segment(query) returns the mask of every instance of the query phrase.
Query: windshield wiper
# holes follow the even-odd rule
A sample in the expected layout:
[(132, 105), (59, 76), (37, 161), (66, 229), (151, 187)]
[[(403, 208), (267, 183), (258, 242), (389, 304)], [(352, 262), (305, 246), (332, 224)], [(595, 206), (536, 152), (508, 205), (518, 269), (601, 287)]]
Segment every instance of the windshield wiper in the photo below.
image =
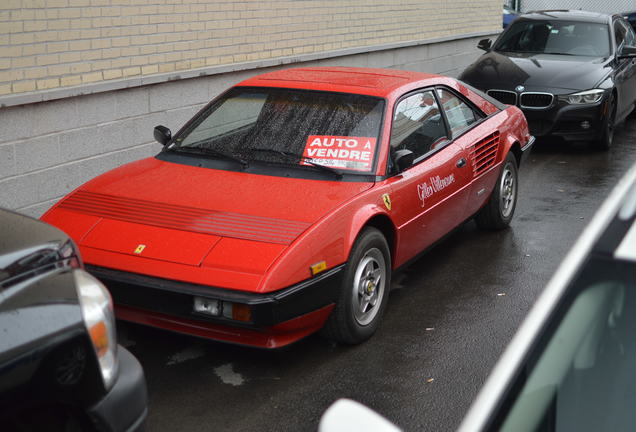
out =
[(336, 176), (336, 178), (341, 179), (343, 176), (343, 174), (337, 170), (333, 168), (314, 162), (312, 158), (286, 151), (266, 148), (246, 148), (245, 150), (249, 152), (257, 152), (270, 153), (280, 155), (286, 157), (288, 161), (292, 160), (295, 162), (304, 162), (313, 167), (332, 174)]
[(229, 160), (231, 160), (240, 164), (245, 168), (249, 166), (248, 162), (245, 160), (236, 156), (219, 151), (209, 147), (197, 146), (199, 147), (175, 147), (168, 150), (169, 151), (182, 152), (186, 153), (201, 154), (206, 154)]
[(556, 52), (544, 52), (544, 54), (557, 55), (575, 56), (577, 56), (577, 54), (568, 53)]

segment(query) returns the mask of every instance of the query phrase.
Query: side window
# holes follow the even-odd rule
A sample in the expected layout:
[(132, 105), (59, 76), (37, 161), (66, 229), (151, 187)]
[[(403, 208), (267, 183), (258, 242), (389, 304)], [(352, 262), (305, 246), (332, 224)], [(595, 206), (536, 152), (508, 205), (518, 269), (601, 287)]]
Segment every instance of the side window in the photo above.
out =
[(614, 34), (616, 43), (617, 51), (617, 53), (621, 51), (625, 41), (626, 31), (626, 27), (622, 26), (620, 21), (614, 21)]
[(634, 29), (628, 24), (625, 22), (621, 20), (622, 21), (618, 21), (623, 28), (625, 29), (625, 39), (624, 44), (629, 46), (633, 46), (636, 45), (636, 34), (634, 33)]
[(449, 91), (442, 89), (437, 89), (436, 91), (445, 113), (453, 136), (454, 136), (461, 132), (480, 119), (480, 116), (466, 103)]
[(393, 150), (407, 149), (413, 152), (416, 159), (432, 150), (448, 139), (447, 131), (436, 100), (432, 91), (426, 91), (413, 94), (402, 100), (396, 105), (391, 134), (391, 146)]

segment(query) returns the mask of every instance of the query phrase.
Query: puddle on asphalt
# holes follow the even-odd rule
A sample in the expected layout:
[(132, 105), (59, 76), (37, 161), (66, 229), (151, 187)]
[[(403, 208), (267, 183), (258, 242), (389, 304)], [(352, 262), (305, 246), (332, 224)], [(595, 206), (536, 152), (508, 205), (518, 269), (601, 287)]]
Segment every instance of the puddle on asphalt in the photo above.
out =
[(220, 378), (223, 383), (235, 386), (239, 386), (244, 384), (245, 380), (241, 374), (235, 372), (233, 368), (232, 364), (229, 363), (218, 367), (214, 369), (215, 374)]

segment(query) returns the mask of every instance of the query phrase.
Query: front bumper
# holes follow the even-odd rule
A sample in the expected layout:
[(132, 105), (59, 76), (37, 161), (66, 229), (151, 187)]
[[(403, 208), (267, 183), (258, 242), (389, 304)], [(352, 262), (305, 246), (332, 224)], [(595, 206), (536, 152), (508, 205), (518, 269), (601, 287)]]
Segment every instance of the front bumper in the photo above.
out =
[(136, 358), (128, 350), (118, 345), (119, 375), (112, 389), (99, 401), (88, 410), (88, 414), (98, 430), (117, 432), (131, 432), (141, 430), (147, 414), (147, 392), (145, 379), (142, 367)]
[(602, 133), (606, 115), (606, 103), (604, 99), (595, 104), (585, 105), (573, 105), (562, 102), (555, 98), (557, 101), (554, 105), (546, 109), (533, 109), (521, 108), (528, 122), (529, 128), (531, 134), (538, 137), (547, 136), (559, 136), (569, 141), (589, 141), (598, 139)]
[[(335, 302), (344, 272), (344, 263), (313, 278), (279, 291), (268, 293), (243, 292), (170, 280), (87, 265), (86, 269), (107, 286), (114, 300), (116, 316), (124, 320), (196, 336), (237, 344), (267, 348), (275, 348), (290, 344), (320, 329), (328, 317)], [(212, 316), (193, 312), (194, 297), (198, 297), (249, 306), (250, 312), (250, 321), (239, 321), (222, 316)]]

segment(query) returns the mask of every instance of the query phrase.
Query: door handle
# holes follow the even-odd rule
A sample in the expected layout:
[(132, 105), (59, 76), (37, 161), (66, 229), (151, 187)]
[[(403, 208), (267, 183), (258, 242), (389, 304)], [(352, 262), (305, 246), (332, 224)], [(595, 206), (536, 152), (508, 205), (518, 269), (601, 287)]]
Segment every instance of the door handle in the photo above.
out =
[(458, 160), (456, 164), (457, 167), (460, 168), (464, 167), (466, 164), (466, 159), (464, 158), (462, 158)]

